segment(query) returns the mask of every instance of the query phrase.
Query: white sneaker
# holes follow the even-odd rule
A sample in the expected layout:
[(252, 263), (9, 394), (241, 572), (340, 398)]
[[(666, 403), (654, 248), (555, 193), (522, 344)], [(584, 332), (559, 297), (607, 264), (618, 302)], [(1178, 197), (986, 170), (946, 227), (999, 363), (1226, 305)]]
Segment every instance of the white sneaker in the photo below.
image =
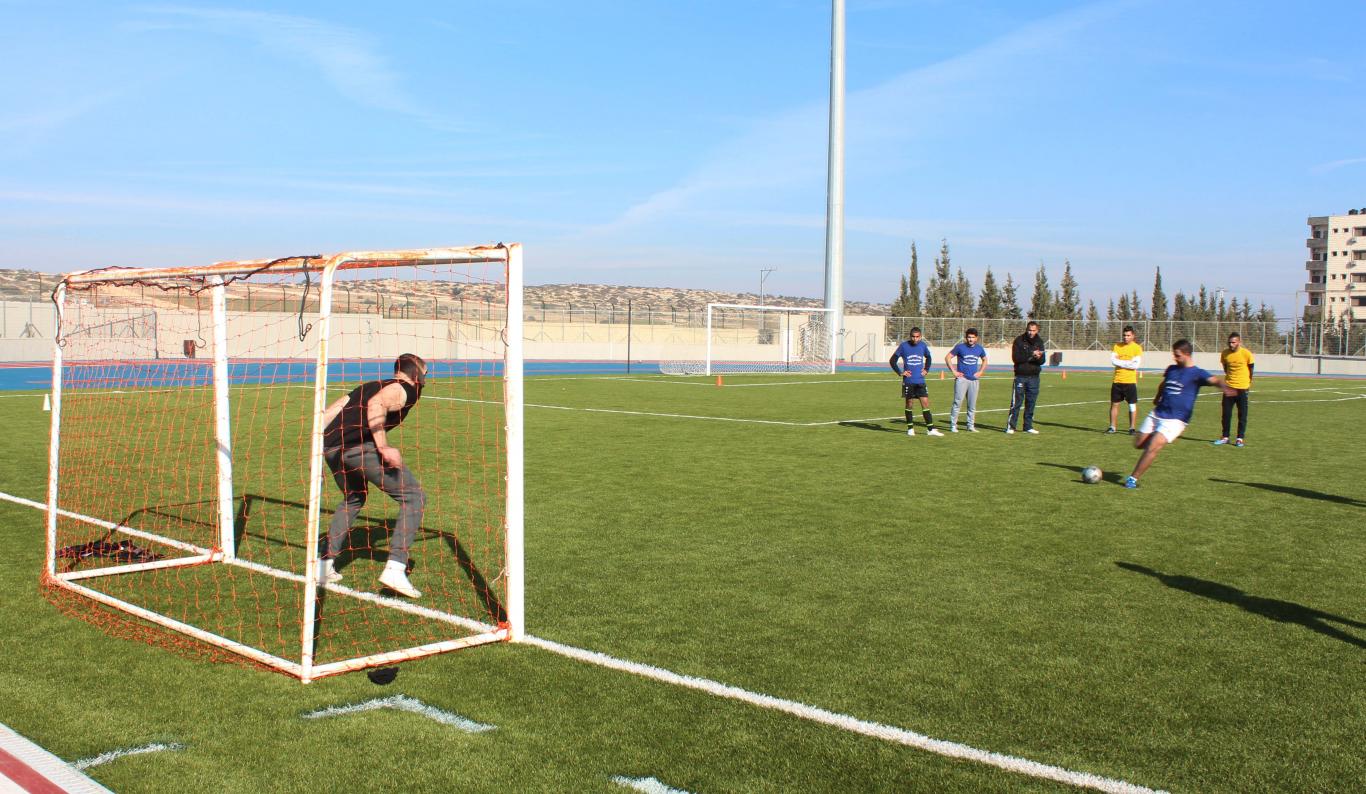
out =
[(907, 429), (907, 436), (912, 438), (915, 434), (914, 428), (912, 427)]
[(951, 425), (949, 432), (952, 433), (959, 433), (958, 429), (956, 425), (952, 426)]
[(928, 436), (942, 437), (944, 434), (935, 428), (930, 428), (927, 432)]
[(380, 583), (391, 590), (409, 598), (415, 599), (421, 597), (421, 592), (414, 587), (409, 581), (406, 574), (406, 562), (388, 561), (379, 579)]
[(1015, 430), (1010, 427), (1008, 427), (1004, 429), (1005, 434), (1014, 434)]
[(980, 432), (974, 427), (976, 426), (969, 426), (965, 429), (969, 432), (975, 433)]
[(1032, 428), (1027, 429), (1023, 432), (1030, 434), (1035, 434), (1035, 435), (1039, 434), (1039, 430)]
[(319, 582), (325, 584), (332, 584), (342, 581), (343, 577), (340, 573), (335, 570), (335, 563), (333, 559), (329, 558), (325, 558), (320, 561), (320, 567), (318, 577)]

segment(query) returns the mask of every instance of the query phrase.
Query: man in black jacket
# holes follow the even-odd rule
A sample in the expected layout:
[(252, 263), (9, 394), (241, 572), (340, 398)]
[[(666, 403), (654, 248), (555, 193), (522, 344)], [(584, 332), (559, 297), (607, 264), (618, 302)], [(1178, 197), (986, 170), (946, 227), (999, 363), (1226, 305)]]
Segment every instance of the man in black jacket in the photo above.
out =
[(1005, 433), (1014, 434), (1020, 409), (1024, 406), (1024, 421), (1023, 432), (1031, 434), (1039, 434), (1033, 425), (1033, 414), (1039, 391), (1039, 374), (1044, 363), (1044, 345), (1039, 336), (1039, 324), (1031, 320), (1027, 325), (1026, 332), (1015, 339), (1012, 346), (1012, 360), (1014, 364), (1014, 376), (1009, 416)]

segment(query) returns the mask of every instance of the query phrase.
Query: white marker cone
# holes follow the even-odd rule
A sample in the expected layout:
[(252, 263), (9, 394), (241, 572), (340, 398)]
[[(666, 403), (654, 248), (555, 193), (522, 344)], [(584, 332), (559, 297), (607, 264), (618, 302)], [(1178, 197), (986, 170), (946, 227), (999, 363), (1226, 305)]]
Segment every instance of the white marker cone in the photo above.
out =
[(49, 394), (45, 393), (43, 396), (43, 412), (51, 412), (51, 403)]

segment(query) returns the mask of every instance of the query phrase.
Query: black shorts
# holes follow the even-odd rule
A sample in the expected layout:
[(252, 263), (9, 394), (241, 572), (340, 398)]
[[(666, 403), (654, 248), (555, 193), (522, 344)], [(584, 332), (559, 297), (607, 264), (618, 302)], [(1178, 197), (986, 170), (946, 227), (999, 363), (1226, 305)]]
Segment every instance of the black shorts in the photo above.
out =
[(923, 383), (915, 383), (903, 381), (902, 386), (902, 398), (908, 400), (918, 398), (929, 398), (927, 384)]
[(1111, 403), (1126, 402), (1132, 405), (1138, 403), (1138, 393), (1136, 384), (1112, 383), (1110, 399)]

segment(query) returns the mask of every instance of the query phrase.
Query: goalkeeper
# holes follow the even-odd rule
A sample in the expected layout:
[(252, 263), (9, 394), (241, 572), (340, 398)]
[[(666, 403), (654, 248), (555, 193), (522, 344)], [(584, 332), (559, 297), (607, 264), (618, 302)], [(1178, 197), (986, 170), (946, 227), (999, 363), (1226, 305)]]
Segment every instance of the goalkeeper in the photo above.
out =
[(428, 367), (419, 356), (405, 352), (395, 362), (394, 378), (367, 382), (330, 404), (324, 414), (324, 457), (344, 498), (331, 519), (319, 581), (332, 584), (342, 579), (334, 564), (357, 514), (366, 502), (369, 482), (376, 485), (399, 504), (399, 514), (390, 543), (388, 558), (379, 580), (382, 585), (408, 598), (418, 598), (421, 594), (408, 580), (406, 571), (410, 548), (422, 519), (426, 498), (424, 491), (404, 462), (398, 449), (390, 444), (386, 433), (401, 424), (420, 397)]

